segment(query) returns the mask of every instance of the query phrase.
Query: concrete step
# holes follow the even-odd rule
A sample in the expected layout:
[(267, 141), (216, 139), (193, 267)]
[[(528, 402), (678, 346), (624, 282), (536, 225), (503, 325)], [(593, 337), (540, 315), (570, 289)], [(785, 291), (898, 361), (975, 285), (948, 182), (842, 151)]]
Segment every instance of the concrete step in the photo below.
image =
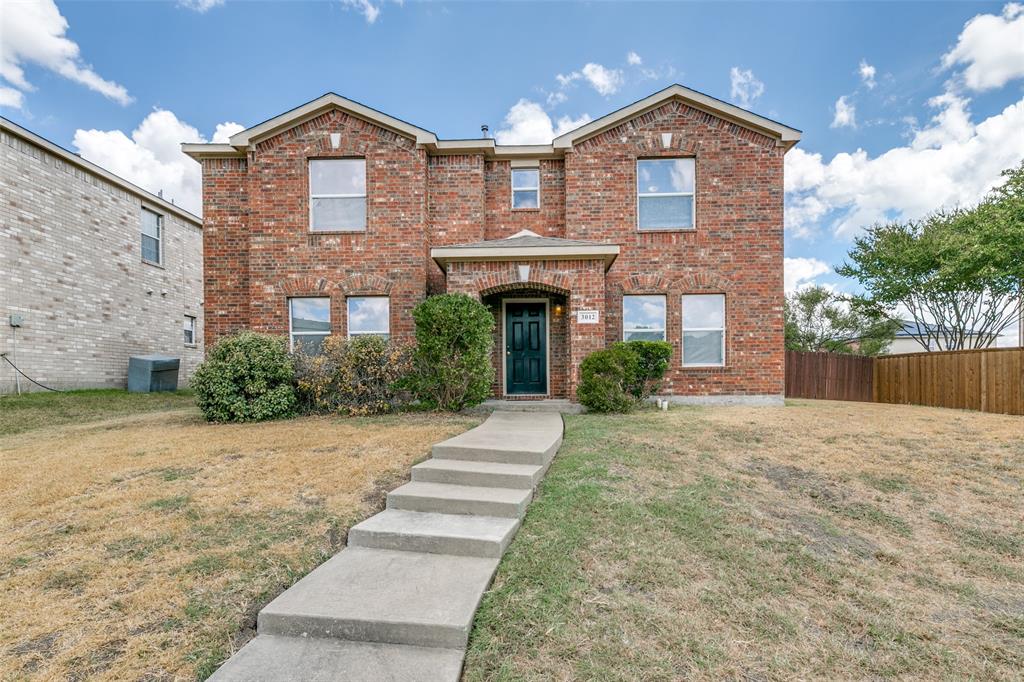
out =
[(432, 449), (433, 458), (548, 466), (562, 440), (562, 418), (560, 414), (548, 413), (525, 414), (512, 412), (494, 412), (484, 423), (469, 431), (434, 445)]
[(257, 627), (260, 635), (324, 638), (430, 647), (459, 648), (466, 646), (474, 612), (497, 567), (498, 559), (349, 547), (327, 561), (266, 606), (259, 614)]
[(460, 485), (532, 489), (537, 485), (543, 475), (545, 467), (538, 465), (530, 465), (433, 458), (412, 467), (412, 480), (416, 481), (455, 484)]
[(390, 492), (387, 496), (387, 508), (421, 512), (433, 512), (445, 514), (471, 514), (483, 516), (494, 516), (506, 518), (522, 518), (532, 496), (532, 490), (490, 487), (469, 486), (412, 481)]
[(359, 547), (468, 556), (500, 558), (520, 525), (518, 519), (483, 516), (444, 514), (388, 509), (351, 528), (348, 535), (349, 547)]
[(341, 679), (350, 682), (458, 682), (464, 653), (461, 649), (420, 647), (403, 645), (260, 635), (246, 645), (208, 679), (214, 682), (334, 682)]

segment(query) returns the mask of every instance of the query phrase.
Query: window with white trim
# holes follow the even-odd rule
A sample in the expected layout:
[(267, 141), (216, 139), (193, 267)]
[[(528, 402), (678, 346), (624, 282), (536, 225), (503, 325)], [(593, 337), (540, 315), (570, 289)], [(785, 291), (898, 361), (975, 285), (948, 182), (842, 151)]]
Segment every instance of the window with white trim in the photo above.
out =
[(644, 341), (666, 341), (666, 297), (662, 295), (628, 295), (623, 297), (623, 341), (635, 340)]
[(331, 334), (330, 315), (330, 299), (326, 297), (311, 297), (307, 298), (289, 298), (289, 331), (292, 351), (298, 350), (309, 355), (314, 355), (320, 353), (324, 340)]
[(309, 164), (310, 211), (310, 231), (365, 231), (367, 198), (366, 185), (366, 168), (365, 159), (310, 159)]
[(725, 348), (725, 296), (721, 294), (682, 295), (682, 360), (684, 366), (724, 366)]
[(184, 315), (184, 343), (190, 346), (196, 344), (196, 316)]
[(144, 261), (160, 265), (162, 258), (162, 231), (163, 215), (142, 207), (141, 212), (141, 254)]
[(390, 334), (389, 326), (390, 310), (390, 302), (388, 297), (378, 296), (368, 297), (348, 297), (347, 302), (348, 336), (375, 335), (388, 339)]
[(637, 224), (639, 230), (668, 230), (693, 229), (695, 225), (695, 158), (641, 159), (637, 161)]
[(511, 175), (512, 189), (512, 209), (539, 209), (539, 168), (526, 168), (524, 169), (512, 169)]

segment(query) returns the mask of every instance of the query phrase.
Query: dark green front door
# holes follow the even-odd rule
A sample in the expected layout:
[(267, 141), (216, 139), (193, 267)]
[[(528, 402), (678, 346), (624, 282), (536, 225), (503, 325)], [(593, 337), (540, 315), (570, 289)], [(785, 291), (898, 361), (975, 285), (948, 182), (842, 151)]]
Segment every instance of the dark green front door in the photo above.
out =
[(506, 327), (505, 337), (506, 349), (506, 385), (508, 394), (547, 394), (547, 356), (546, 307), (544, 302), (507, 302), (505, 307)]

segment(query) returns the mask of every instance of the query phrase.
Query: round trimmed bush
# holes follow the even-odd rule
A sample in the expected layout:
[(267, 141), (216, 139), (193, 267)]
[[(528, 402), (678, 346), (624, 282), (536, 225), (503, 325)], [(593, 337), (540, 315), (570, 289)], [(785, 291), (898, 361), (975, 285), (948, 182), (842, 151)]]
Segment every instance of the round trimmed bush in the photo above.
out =
[(207, 360), (197, 368), (191, 383), (197, 397), (198, 406), (207, 420), (214, 422), (252, 422), (291, 416), (296, 412), (296, 395), (293, 387), (294, 369), (285, 338), (244, 331), (220, 340), (209, 353)]
[(660, 388), (661, 380), (668, 368), (673, 351), (672, 345), (664, 341), (638, 341), (618, 342), (614, 345), (622, 344), (637, 355), (638, 362), (636, 375), (630, 383), (629, 390), (638, 401), (644, 401)]
[(414, 352), (415, 371), (410, 382), (415, 394), (426, 406), (438, 409), (455, 411), (481, 403), (490, 395), (494, 372), (491, 362), (493, 344), (494, 316), (482, 303), (467, 295), (458, 293), (432, 296), (415, 307), (413, 313), (417, 346)]
[(577, 399), (589, 409), (596, 412), (630, 412), (636, 404), (636, 399), (631, 391), (635, 385), (639, 367), (638, 355), (622, 343), (616, 343), (605, 349), (593, 352), (584, 359), (580, 367), (580, 380), (577, 390)]

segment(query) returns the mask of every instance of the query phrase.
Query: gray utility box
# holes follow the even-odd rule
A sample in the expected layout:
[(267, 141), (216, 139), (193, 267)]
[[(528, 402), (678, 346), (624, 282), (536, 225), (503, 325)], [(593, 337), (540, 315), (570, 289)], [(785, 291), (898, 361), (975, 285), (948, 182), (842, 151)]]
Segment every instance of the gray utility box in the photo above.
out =
[(129, 357), (128, 380), (128, 392), (149, 392), (172, 391), (177, 390), (179, 366), (180, 362), (179, 358), (159, 355), (146, 355)]

